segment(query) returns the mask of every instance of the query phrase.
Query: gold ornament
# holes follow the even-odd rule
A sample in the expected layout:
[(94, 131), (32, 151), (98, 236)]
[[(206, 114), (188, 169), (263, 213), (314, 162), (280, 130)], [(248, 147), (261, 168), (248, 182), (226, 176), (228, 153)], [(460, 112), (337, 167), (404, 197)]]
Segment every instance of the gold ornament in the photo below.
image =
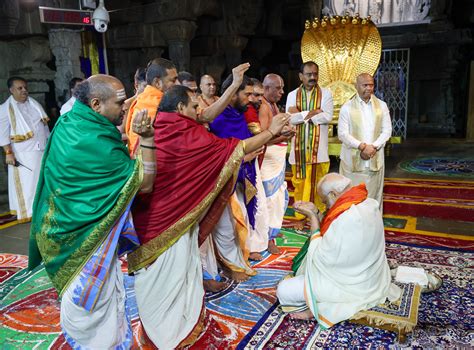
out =
[(319, 85), (330, 89), (334, 99), (334, 114), (337, 119), (342, 105), (356, 94), (354, 84), (356, 77), (362, 73), (374, 74), (380, 61), (382, 45), (381, 37), (374, 23), (368, 19), (361, 19), (357, 14), (354, 18), (347, 15), (341, 18), (340, 16), (329, 18), (325, 16), (319, 23), (320, 25), (307, 28), (303, 35), (301, 43), (302, 62), (313, 61), (319, 65)]

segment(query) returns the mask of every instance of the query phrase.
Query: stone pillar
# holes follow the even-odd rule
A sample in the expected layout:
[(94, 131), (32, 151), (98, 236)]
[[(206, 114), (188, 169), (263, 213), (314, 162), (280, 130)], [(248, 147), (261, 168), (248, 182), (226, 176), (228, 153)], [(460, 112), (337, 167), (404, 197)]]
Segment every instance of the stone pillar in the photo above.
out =
[(17, 54), (10, 57), (17, 60), (16, 69), (11, 69), (9, 76), (16, 75), (21, 76), (28, 81), (29, 94), (44, 106), (45, 104), (45, 94), (49, 92), (49, 87), (47, 82), (54, 80), (54, 72), (45, 65), (51, 60), (51, 53), (47, 39), (43, 37), (29, 37), (31, 38), (24, 39), (11, 46)]
[(169, 55), (171, 59), (177, 67), (178, 71), (188, 71), (190, 68), (190, 43), (195, 33), (197, 26), (194, 21), (178, 20), (174, 20), (172, 21), (167, 21), (159, 23), (159, 29), (167, 43), (169, 48)]
[(20, 13), (19, 2), (15, 0), (4, 0), (0, 2), (0, 36), (6, 36), (15, 34), (16, 29), (20, 18)]
[(69, 97), (69, 81), (74, 77), (83, 77), (81, 70), (79, 57), (81, 53), (81, 37), (79, 31), (68, 29), (50, 29), (48, 32), (49, 41), (52, 52), (56, 59), (56, 72), (54, 81), (55, 83), (56, 99), (62, 104), (66, 102)]
[(235, 35), (233, 36), (223, 37), (222, 40), (223, 40), (222, 44), (225, 49), (225, 55), (227, 66), (230, 69), (242, 63), (242, 50), (246, 47), (248, 40), (247, 38), (239, 35)]
[(474, 141), (474, 61), (471, 61), (470, 66), (470, 76), (469, 85), (468, 106), (466, 134), (466, 139), (469, 141)]

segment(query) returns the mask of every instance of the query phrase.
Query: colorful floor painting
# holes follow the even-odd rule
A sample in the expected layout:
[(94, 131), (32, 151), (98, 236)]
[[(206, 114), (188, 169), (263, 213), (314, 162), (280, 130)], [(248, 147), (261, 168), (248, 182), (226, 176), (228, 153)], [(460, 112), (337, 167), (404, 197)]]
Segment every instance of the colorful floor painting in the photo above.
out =
[[(284, 221), (283, 237), (276, 240), (282, 252), (281, 256), (264, 253), (264, 261), (252, 263), (258, 274), (247, 282), (230, 284), (225, 290), (205, 297), (206, 307), (210, 316), (205, 333), (193, 349), (271, 348), (340, 347), (398, 346), (394, 333), (344, 322), (324, 332), (313, 322), (292, 320), (280, 314), (275, 294), (275, 285), (290, 269), (292, 259), (307, 238), (305, 232), (295, 231), (291, 219), (292, 209), (290, 208)], [(467, 347), (474, 342), (474, 294), (472, 289), (474, 260), (474, 237), (449, 233), (424, 231), (417, 229), (417, 218), (385, 210), (384, 217), (386, 230), (387, 254), (390, 265), (394, 267), (400, 264), (424, 267), (433, 271), (443, 278), (443, 284), (440, 290), (423, 296), (420, 308), (419, 323), (414, 332), (408, 339), (408, 345), (416, 348), (451, 347)], [(60, 331), (57, 296), (44, 270), (40, 269), (26, 273), (27, 257), (18, 255), (0, 254), (0, 339), (1, 349), (70, 349)], [(456, 201), (463, 199), (473, 201), (474, 183), (438, 182), (422, 180), (387, 179), (387, 194), (402, 194), (408, 196), (443, 197), (447, 192)], [(127, 308), (132, 316), (132, 324), (134, 331), (134, 349), (154, 349), (147, 341), (139, 321), (133, 288), (133, 277), (125, 276), (127, 291)]]
[[(27, 262), (27, 256), (7, 254), (0, 254), (0, 324), (0, 344), (5, 344), (7, 349), (70, 349), (60, 332), (59, 317), (59, 305), (56, 294), (43, 267), (28, 273), (25, 269)], [(205, 295), (206, 307), (211, 317), (206, 333), (193, 348), (198, 349), (208, 348), (205, 344), (212, 344), (215, 348), (226, 349), (235, 347), (269, 308), (276, 302), (275, 286), (282, 277), (288, 273), (292, 259), (304, 239), (301, 235), (289, 233), (285, 239), (278, 239), (283, 254), (277, 256), (265, 253), (263, 261), (252, 264), (259, 274), (247, 282), (230, 284), (226, 289), (218, 293)], [(132, 324), (134, 331), (134, 349), (153, 349), (145, 339), (139, 320), (133, 288), (133, 278), (124, 274), (127, 291), (127, 308), (132, 316)]]
[(430, 157), (428, 158), (421, 158), (405, 162), (399, 164), (399, 167), (407, 172), (425, 175), (462, 177), (469, 178), (474, 178), (474, 158), (470, 158), (440, 157)]

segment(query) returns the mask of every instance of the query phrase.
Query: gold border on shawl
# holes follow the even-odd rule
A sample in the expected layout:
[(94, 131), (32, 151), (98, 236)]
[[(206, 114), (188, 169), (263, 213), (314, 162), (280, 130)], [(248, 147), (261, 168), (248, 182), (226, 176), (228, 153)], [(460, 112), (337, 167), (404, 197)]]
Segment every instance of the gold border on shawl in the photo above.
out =
[[(123, 188), (116, 205), (96, 227), (88, 236), (82, 244), (59, 269), (54, 275), (50, 275), (51, 280), (58, 292), (60, 298), (72, 282), (77, 276), (94, 253), (107, 237), (107, 234), (126, 209), (128, 204), (136, 194), (143, 180), (143, 166), (141, 159), (137, 159), (135, 163), (134, 169), (132, 174)], [(78, 260), (82, 261), (78, 264)]]
[(16, 193), (19, 207), (20, 211), (21, 220), (26, 220), (30, 219), (31, 221), (31, 216), (29, 219), (24, 199), (22, 186), (20, 178), (19, 171), (18, 167), (13, 166), (13, 173)]
[(223, 168), (217, 180), (213, 190), (197, 205), (187, 214), (181, 218), (159, 235), (139, 247), (134, 251), (128, 254), (128, 264), (129, 274), (147, 266), (157, 259), (162, 254), (179, 240), (199, 218), (202, 214), (212, 203), (221, 191), (229, 179), (233, 178), (233, 181), (236, 181), (238, 172), (244, 155), (243, 142), (240, 141)]
[(16, 135), (10, 136), (10, 140), (13, 142), (17, 143), (25, 141), (32, 138), (34, 135), (32, 131), (28, 132), (24, 135)]
[(192, 331), (186, 336), (186, 338), (181, 341), (176, 348), (179, 349), (187, 347), (192, 345), (198, 340), (204, 329), (206, 324), (205, 325), (206, 315), (206, 309), (203, 301), (201, 312), (198, 320)]

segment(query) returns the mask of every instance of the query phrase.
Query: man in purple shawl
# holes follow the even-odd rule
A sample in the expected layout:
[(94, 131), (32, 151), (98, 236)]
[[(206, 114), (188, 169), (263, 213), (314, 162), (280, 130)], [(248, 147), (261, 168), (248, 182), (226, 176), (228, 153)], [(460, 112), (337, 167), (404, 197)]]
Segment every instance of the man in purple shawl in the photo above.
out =
[[(249, 251), (246, 247), (249, 232), (255, 225), (255, 216), (257, 208), (256, 170), (255, 159), (261, 150), (246, 156), (239, 171), (235, 191), (222, 215), (211, 236), (201, 247), (201, 259), (204, 271), (204, 279), (212, 279), (219, 280), (217, 268), (217, 261), (226, 276), (236, 281), (244, 281), (257, 273), (251, 268), (248, 262)], [(253, 92), (253, 87), (250, 79), (244, 75), (243, 82), (224, 111), (210, 124), (210, 131), (219, 137), (224, 138), (234, 137), (243, 140), (253, 136), (248, 129), (244, 115), (250, 96)], [(232, 76), (230, 76), (221, 84), (224, 91), (232, 82)]]

